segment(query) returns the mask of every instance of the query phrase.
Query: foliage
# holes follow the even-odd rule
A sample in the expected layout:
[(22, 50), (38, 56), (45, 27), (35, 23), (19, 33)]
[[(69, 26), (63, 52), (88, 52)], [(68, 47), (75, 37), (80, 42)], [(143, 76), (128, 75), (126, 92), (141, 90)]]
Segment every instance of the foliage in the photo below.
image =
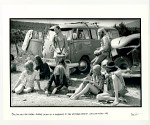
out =
[(136, 28), (128, 28), (122, 21), (119, 25), (118, 27), (115, 23), (115, 25), (113, 27), (117, 29), (121, 37), (122, 36), (127, 36), (135, 33), (139, 33), (140, 31), (140, 29)]
[(11, 29), (10, 36), (10, 43), (15, 45), (16, 47), (17, 57), (19, 53), (18, 44), (19, 43), (23, 41), (25, 37), (25, 33), (22, 31), (18, 29)]
[(118, 25), (120, 26), (116, 26), (116, 24), (114, 25), (114, 29), (115, 27), (118, 31), (121, 37), (122, 36), (127, 36), (131, 34), (131, 33), (124, 23), (122, 22)]
[(15, 29), (26, 30), (31, 30), (31, 29), (36, 31), (43, 32), (45, 29), (45, 27), (49, 28), (50, 27), (56, 24), (48, 24), (42, 23), (28, 22), (15, 21), (11, 21), (10, 25), (11, 27), (11, 29)]
[(11, 34), (11, 40), (10, 38), (11, 44), (14, 44), (19, 42), (22, 42), (23, 41), (25, 37), (25, 33), (22, 31), (18, 29), (14, 30), (16, 29), (12, 29), (11, 32), (10, 36)]

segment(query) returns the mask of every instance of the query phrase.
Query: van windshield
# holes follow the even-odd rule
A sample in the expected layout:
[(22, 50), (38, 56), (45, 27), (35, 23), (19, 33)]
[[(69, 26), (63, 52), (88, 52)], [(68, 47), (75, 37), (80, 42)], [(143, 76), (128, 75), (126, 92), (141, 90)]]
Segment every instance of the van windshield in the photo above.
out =
[[(66, 36), (67, 40), (71, 40), (72, 38), (72, 30), (71, 29), (69, 30), (64, 30), (63, 29), (62, 34)], [(52, 41), (53, 36), (54, 38), (55, 32), (51, 30), (49, 30), (47, 37), (48, 40), (49, 38), (49, 41)]]

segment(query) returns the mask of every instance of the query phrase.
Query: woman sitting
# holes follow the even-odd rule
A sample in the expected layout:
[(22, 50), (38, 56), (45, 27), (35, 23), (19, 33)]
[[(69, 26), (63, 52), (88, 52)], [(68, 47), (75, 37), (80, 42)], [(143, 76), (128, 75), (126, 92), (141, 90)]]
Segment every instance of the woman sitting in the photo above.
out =
[(127, 72), (130, 70), (121, 70), (115, 66), (114, 62), (110, 61), (108, 62), (107, 63), (107, 64), (105, 68), (106, 69), (106, 73), (105, 77), (108, 78), (107, 81), (108, 79), (107, 84), (107, 92), (105, 93), (98, 94), (96, 98), (97, 98), (98, 101), (113, 101), (113, 104), (112, 105), (114, 106), (118, 104), (119, 104), (120, 100), (119, 102), (119, 99), (123, 101), (127, 101), (122, 97), (129, 91), (127, 91), (124, 80), (121, 74), (123, 72)]
[(36, 70), (38, 71), (39, 69), (40, 75), (40, 79), (49, 79), (50, 77), (50, 70), (48, 64), (45, 62), (44, 64), (40, 56), (36, 55), (34, 59), (35, 61), (36, 66), (35, 69)]
[(100, 65), (96, 64), (98, 65), (93, 66), (92, 72), (93, 74), (89, 80), (87, 79), (88, 77), (85, 79), (83, 83), (81, 83), (79, 87), (75, 92), (75, 93), (69, 98), (74, 100), (78, 99), (81, 95), (88, 93), (86, 92), (90, 92), (94, 94), (95, 95), (96, 95), (103, 92), (104, 90), (104, 77), (101, 73), (101, 69)]
[(66, 75), (66, 69), (65, 71), (66, 65), (66, 64), (63, 59), (60, 59), (57, 66), (55, 67), (54, 71), (49, 80), (47, 84), (47, 85), (44, 90), (45, 90), (45, 94), (49, 94), (50, 93), (50, 89), (53, 82), (53, 80), (56, 86), (52, 92), (51, 94), (55, 94), (56, 92), (56, 91), (60, 90), (64, 85), (67, 89), (68, 87), (68, 83)]
[(36, 81), (40, 91), (41, 89), (39, 81), (39, 75), (38, 71), (37, 71), (33, 69), (33, 62), (30, 60), (26, 62), (25, 65), (25, 71), (22, 72), (20, 77), (19, 78), (18, 82), (16, 84), (12, 90), (13, 93), (15, 93), (19, 94), (23, 92), (26, 93), (32, 92), (34, 89), (34, 81)]

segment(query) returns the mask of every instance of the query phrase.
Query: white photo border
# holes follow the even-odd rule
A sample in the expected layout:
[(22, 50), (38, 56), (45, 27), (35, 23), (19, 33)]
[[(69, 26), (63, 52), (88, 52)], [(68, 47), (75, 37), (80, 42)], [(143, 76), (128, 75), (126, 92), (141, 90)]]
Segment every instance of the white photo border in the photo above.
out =
[[(105, 5), (76, 5), (61, 5), (56, 5), (18, 5), (2, 5), (2, 19), (1, 23), (2, 29), (2, 55), (3, 59), (2, 68), (3, 66), (2, 75), (2, 86), (1, 84), (2, 92), (1, 99), (3, 100), (2, 107), (3, 111), (1, 115), (2, 115), (3, 120), (41, 120), (98, 120), (149, 120), (145, 122), (145, 124), (149, 121), (150, 103), (149, 94), (150, 96), (149, 87), (150, 89), (149, 82), (149, 73), (148, 69), (149, 56), (148, 54), (149, 50), (148, 48), (150, 44), (149, 42), (150, 38), (149, 28), (149, 19), (148, 15), (149, 10), (149, 6), (145, 4), (125, 5), (109, 5), (111, 4)], [(144, 42), (142, 45), (142, 60), (145, 64), (142, 64), (142, 83), (145, 85), (142, 85), (142, 100), (143, 100), (141, 108), (109, 108), (89, 107), (87, 112), (109, 112), (108, 116), (70, 116), (62, 117), (54, 116), (50, 117), (28, 116), (23, 117), (18, 116), (12, 117), (12, 113), (22, 113), (24, 110), (28, 113), (35, 113), (39, 112), (45, 113), (50, 110), (51, 112), (58, 113), (71, 112), (69, 113), (78, 112), (85, 112), (87, 109), (86, 107), (74, 107), (76, 108), (71, 107), (67, 108), (68, 107), (50, 107), (40, 108), (36, 107), (30, 108), (21, 107), (17, 108), (10, 107), (10, 96), (9, 89), (10, 85), (9, 63), (9, 21), (10, 18), (68, 18), (66, 17), (75, 18), (81, 18), (85, 17), (86, 18), (141, 18), (141, 31), (142, 35), (141, 37)], [(140, 114), (135, 117), (132, 117), (131, 114), (132, 112)], [(61, 11), (55, 11), (58, 7)], [(79, 8), (76, 11), (72, 8)], [(50, 12), (51, 9), (53, 13)], [(89, 14), (92, 13), (92, 15)], [(104, 123), (106, 122), (101, 122)]]

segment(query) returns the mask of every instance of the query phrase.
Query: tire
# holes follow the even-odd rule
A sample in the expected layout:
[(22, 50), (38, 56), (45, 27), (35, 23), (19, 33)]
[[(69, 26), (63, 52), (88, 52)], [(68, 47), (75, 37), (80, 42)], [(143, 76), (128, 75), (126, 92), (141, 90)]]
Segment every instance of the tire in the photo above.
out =
[(120, 69), (124, 69), (131, 68), (132, 64), (132, 61), (130, 60), (131, 59), (126, 56), (121, 56), (117, 58), (114, 60), (115, 65), (117, 65)]
[(79, 65), (77, 69), (78, 71), (82, 73), (86, 73), (90, 71), (90, 62), (88, 58), (86, 57), (82, 57), (80, 61), (79, 60)]

